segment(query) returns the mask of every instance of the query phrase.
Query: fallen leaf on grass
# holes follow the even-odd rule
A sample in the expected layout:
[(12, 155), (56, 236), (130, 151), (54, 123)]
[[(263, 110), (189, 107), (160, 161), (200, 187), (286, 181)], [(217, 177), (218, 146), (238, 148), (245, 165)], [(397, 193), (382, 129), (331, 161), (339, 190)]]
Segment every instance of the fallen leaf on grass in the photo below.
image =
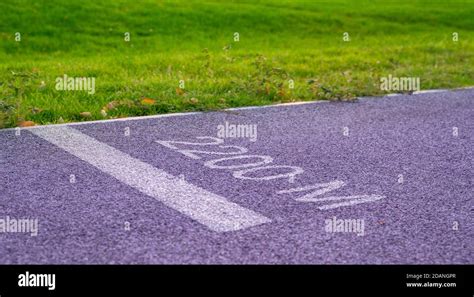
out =
[(32, 121), (22, 121), (20, 122), (19, 122), (18, 126), (21, 127), (29, 127), (34, 126), (37, 124)]
[(199, 100), (198, 99), (193, 97), (194, 98), (192, 98), (188, 101), (192, 104), (195, 104), (199, 102)]
[(182, 89), (178, 87), (177, 89), (176, 87), (176, 94), (179, 96), (181, 96), (185, 94), (185, 91)]
[(85, 118), (89, 118), (93, 115), (89, 112), (81, 112), (80, 115)]
[(141, 100), (141, 104), (146, 105), (154, 105), (156, 102), (156, 100), (149, 98), (145, 98)]

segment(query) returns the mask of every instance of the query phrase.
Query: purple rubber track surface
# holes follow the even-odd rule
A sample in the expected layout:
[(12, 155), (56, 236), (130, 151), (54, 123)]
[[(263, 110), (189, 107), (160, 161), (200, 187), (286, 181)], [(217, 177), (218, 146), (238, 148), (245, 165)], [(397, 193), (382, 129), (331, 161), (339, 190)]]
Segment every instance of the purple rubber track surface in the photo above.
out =
[[(157, 263), (254, 263), (441, 264), (474, 264), (473, 191), (474, 89), (463, 90), (377, 98), (365, 98), (356, 103), (317, 103), (150, 118), (139, 120), (102, 122), (68, 126), (133, 157), (175, 176), (183, 175), (186, 182), (218, 195), (268, 218), (271, 222), (231, 232), (216, 232), (65, 151), (24, 128), (17, 137), (14, 130), (0, 130), (0, 217), (37, 218), (39, 223), (38, 236), (25, 233), (0, 233), (0, 264)], [(273, 165), (299, 166), (305, 171), (290, 183), (288, 179), (260, 180), (246, 180), (233, 177), (232, 170), (215, 169), (204, 166), (204, 162), (227, 156), (199, 154), (203, 159), (193, 159), (157, 143), (156, 139), (198, 142), (197, 136), (217, 136), (217, 126), (226, 122), (233, 124), (257, 124), (257, 141), (253, 142), (246, 138), (226, 138), (223, 145), (237, 145), (247, 148), (250, 155), (265, 155), (273, 158)], [(320, 203), (296, 201), (307, 192), (278, 194), (282, 190), (335, 181), (343, 181), (345, 186), (320, 196), (377, 195), (386, 197), (373, 202), (323, 210), (319, 209)], [(325, 221), (334, 217), (341, 219), (364, 219), (365, 235), (325, 232)], [(253, 175), (282, 173), (276, 169)], [(76, 182), (70, 184), (70, 174), (75, 174)], [(123, 227), (125, 222), (130, 222), (130, 231)], [(125, 127), (129, 127), (130, 135), (124, 136)]]

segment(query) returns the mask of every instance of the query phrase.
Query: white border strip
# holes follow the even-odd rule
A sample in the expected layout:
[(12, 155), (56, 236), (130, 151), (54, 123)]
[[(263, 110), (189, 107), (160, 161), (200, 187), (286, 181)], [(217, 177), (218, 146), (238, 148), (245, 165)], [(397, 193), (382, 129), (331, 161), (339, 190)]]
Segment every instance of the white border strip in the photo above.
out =
[(285, 103), (270, 105), (258, 106), (238, 107), (225, 109), (221, 110), (197, 112), (186, 112), (176, 113), (162, 114), (143, 116), (138, 116), (122, 118), (112, 119), (97, 120), (93, 121), (77, 122), (58, 124), (42, 125), (27, 127), (17, 127), (2, 129), (0, 129), (0, 132), (4, 131), (8, 131), (15, 130), (18, 128), (27, 130), (40, 128), (43, 127), (64, 127), (80, 125), (101, 124), (111, 123), (116, 122), (131, 121), (152, 119), (159, 118), (173, 117), (194, 115), (203, 114), (214, 112), (234, 111), (255, 109), (268, 108), (289, 106), (298, 105), (313, 104), (322, 103), (326, 103), (331, 102), (326, 100), (320, 100), (316, 101), (307, 101), (297, 102)]

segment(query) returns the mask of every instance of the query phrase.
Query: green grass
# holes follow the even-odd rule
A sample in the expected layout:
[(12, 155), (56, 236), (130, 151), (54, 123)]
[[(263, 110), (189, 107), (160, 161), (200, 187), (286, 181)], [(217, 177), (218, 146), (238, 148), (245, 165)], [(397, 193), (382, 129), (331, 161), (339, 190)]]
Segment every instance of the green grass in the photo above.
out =
[[(474, 85), (474, 1), (440, 2), (411, 0), (403, 1), (286, 1), (278, 0), (256, 1), (160, 1), (156, 0), (46, 1), (5, 0), (0, 3), (0, 127), (14, 127), (24, 120), (42, 124), (184, 111), (213, 110), (231, 107), (320, 99), (348, 100), (357, 96), (384, 94), (380, 89), (380, 76), (420, 76), (422, 89), (451, 88)], [(90, 95), (83, 91), (59, 91), (55, 89), (55, 78), (64, 75), (96, 78), (96, 94)], [(176, 92), (180, 79), (185, 81), (184, 93)], [(116, 107), (102, 114), (101, 110), (112, 101)], [(351, 42), (342, 42), (343, 31), (350, 34)], [(154, 98), (155, 104), (141, 104), (143, 98)], [(131, 42), (124, 42), (124, 32), (131, 32)], [(459, 42), (452, 42), (452, 32), (459, 32)], [(233, 32), (240, 33), (240, 42), (233, 42)], [(15, 32), (21, 32), (21, 42), (15, 42)], [(83, 119), (80, 112), (90, 112), (93, 116)], [(294, 81), (294, 89), (289, 88), (289, 79)]]

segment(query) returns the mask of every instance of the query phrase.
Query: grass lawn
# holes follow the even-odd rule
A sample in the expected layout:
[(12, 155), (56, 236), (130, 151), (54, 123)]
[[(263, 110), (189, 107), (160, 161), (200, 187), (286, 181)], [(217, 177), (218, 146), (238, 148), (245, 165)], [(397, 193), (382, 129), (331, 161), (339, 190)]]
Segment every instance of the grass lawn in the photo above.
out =
[[(450, 88), (474, 85), (474, 1), (371, 1), (347, 0), (325, 1), (292, 1), (276, 0), (254, 1), (197, 1), (187, 0), (165, 1), (154, 0), (48, 1), (2, 0), (0, 7), (0, 127), (14, 127), (28, 121), (41, 124), (89, 120), (185, 111), (213, 110), (231, 107), (320, 99), (347, 100), (359, 96), (384, 94), (380, 87), (380, 78), (387, 75), (420, 77), (421, 89)], [(56, 78), (65, 74), (71, 77), (95, 77), (95, 95), (84, 91), (56, 91)], [(349, 33), (350, 41), (343, 41), (343, 32)], [(453, 42), (453, 32), (459, 33), (459, 41)], [(125, 32), (130, 32), (130, 41), (125, 41)], [(20, 33), (21, 41), (15, 41), (16, 32)], [(233, 40), (237, 31), (240, 41)], [(184, 81), (184, 88), (180, 88), (180, 81)]]

